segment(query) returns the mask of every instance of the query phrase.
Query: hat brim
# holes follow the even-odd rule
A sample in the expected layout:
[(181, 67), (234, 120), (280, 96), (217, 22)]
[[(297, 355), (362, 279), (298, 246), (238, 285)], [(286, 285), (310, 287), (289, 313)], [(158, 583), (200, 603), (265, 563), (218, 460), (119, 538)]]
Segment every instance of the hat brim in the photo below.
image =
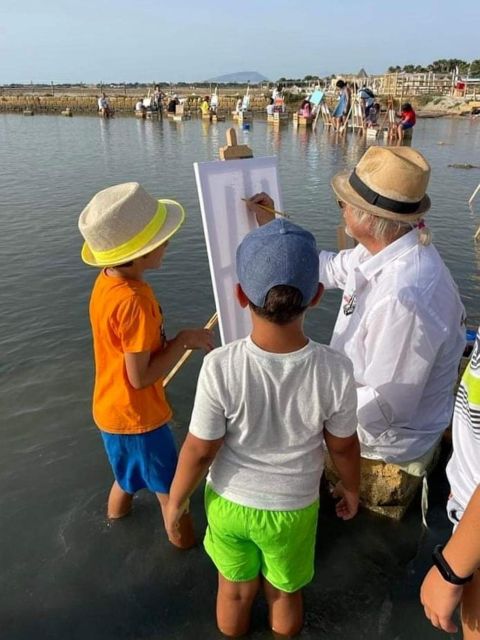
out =
[(352, 172), (343, 172), (334, 176), (331, 181), (331, 185), (338, 199), (362, 210), (380, 217), (395, 221), (411, 222), (420, 219), (431, 207), (430, 197), (426, 194), (419, 203), (417, 211), (413, 213), (405, 214), (395, 213), (374, 205), (362, 198), (353, 188), (348, 181)]
[(81, 255), (82, 260), (87, 264), (91, 266), (100, 267), (116, 266), (143, 256), (155, 249), (169, 240), (178, 230), (185, 220), (185, 211), (181, 205), (172, 200), (159, 199), (158, 202), (165, 205), (167, 209), (167, 215), (164, 224), (156, 235), (143, 247), (132, 254), (123, 256), (120, 260), (106, 262), (98, 261), (85, 241), (82, 248)]

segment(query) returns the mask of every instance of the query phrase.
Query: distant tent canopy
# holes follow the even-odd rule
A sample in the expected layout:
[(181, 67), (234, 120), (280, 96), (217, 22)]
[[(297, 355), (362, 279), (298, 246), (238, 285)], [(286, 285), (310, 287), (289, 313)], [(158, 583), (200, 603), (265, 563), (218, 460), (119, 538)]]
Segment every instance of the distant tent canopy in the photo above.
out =
[(368, 75), (364, 68), (361, 68), (357, 75), (357, 77), (362, 78), (367, 78), (368, 76)]

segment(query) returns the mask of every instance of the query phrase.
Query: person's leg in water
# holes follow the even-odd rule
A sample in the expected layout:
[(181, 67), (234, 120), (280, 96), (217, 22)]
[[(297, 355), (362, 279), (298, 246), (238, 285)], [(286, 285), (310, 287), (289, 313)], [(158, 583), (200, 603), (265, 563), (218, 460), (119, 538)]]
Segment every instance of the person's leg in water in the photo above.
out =
[(403, 141), (404, 134), (403, 131), (404, 131), (402, 122), (400, 123), (397, 128), (397, 133), (398, 139), (400, 142)]
[(303, 607), (302, 588), (313, 579), (316, 534), (319, 500), (308, 506), (297, 510), (267, 514), (266, 518), (268, 539), (258, 531), (259, 545), (262, 551), (262, 572), (265, 596), (268, 604), (270, 625), (273, 632), (279, 636), (292, 637), (301, 631), (303, 624)]
[(461, 616), (463, 635), (464, 640), (480, 640), (480, 570), (477, 570), (474, 575), (473, 580), (469, 583), (465, 585), (461, 605)]
[[(169, 541), (175, 546), (181, 549), (188, 549), (196, 545), (196, 540), (193, 525), (193, 520), (190, 513), (188, 512), (183, 514), (179, 522), (179, 530), (178, 528), (179, 538), (175, 542)], [(159, 502), (164, 522), (165, 522), (165, 509), (168, 503), (168, 494), (160, 493), (156, 493), (156, 496)]]
[(300, 590), (290, 593), (277, 589), (265, 579), (263, 581), (265, 595), (268, 605), (270, 626), (273, 632), (279, 636), (288, 637), (292, 637), (296, 635), (301, 631), (303, 624), (303, 604), (302, 591)]
[(260, 583), (259, 577), (249, 581), (233, 582), (228, 580), (219, 573), (218, 576), (218, 586), (216, 610), (217, 621), (217, 625), (220, 631), (225, 635), (231, 637), (238, 637), (246, 634), (250, 626), (251, 608), (256, 595), (259, 589)]
[(122, 489), (116, 480), (115, 480), (111, 488), (109, 495), (107, 509), (107, 517), (110, 519), (119, 519), (129, 514), (131, 510), (133, 498), (133, 494), (128, 493)]

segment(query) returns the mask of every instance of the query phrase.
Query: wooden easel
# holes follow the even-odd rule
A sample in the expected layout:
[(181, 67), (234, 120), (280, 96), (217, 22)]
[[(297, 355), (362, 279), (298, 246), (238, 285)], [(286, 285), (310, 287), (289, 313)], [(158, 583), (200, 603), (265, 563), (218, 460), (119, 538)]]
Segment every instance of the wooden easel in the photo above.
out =
[(220, 147), (219, 152), (220, 160), (228, 160), (252, 158), (253, 154), (252, 150), (246, 145), (237, 145), (237, 138), (235, 128), (230, 128), (226, 130), (227, 145), (223, 147)]
[(321, 113), (322, 119), (324, 126), (329, 127), (333, 127), (332, 114), (328, 105), (324, 99), (321, 104)]
[(352, 96), (352, 109), (351, 107), (352, 115), (351, 126), (352, 130), (360, 129), (363, 133), (366, 127), (366, 122), (365, 109), (363, 101), (358, 95)]
[(384, 137), (388, 139), (395, 139), (397, 131), (396, 116), (395, 104), (393, 96), (389, 96), (387, 99), (387, 109), (384, 117), (380, 126), (380, 130), (384, 130)]
[[(253, 151), (246, 145), (238, 145), (237, 142), (236, 132), (233, 128), (229, 128), (226, 133), (227, 145), (219, 149), (220, 160), (231, 160), (253, 158)], [(182, 356), (163, 380), (164, 389), (189, 358), (194, 351), (189, 349)], [(211, 329), (215, 327), (218, 322), (218, 313), (215, 311), (204, 327), (206, 329)]]
[[(468, 202), (469, 207), (472, 214), (473, 216), (474, 212), (473, 203), (476, 197), (480, 192), (480, 182), (474, 191)], [(474, 239), (476, 243), (480, 237), (480, 226), (479, 226), (474, 236)]]

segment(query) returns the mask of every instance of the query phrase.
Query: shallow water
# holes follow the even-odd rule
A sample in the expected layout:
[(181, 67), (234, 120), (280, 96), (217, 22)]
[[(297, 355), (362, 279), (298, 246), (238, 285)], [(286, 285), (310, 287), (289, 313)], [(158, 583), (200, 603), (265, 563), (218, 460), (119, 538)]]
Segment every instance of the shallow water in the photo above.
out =
[[(230, 123), (147, 121), (125, 118), (73, 117), (0, 115), (0, 245), (3, 267), (0, 307), (1, 385), (0, 512), (1, 524), (0, 627), (8, 640), (60, 638), (104, 640), (143, 638), (218, 638), (214, 623), (215, 572), (201, 547), (183, 555), (167, 545), (154, 499), (144, 492), (137, 497), (133, 516), (111, 526), (104, 518), (105, 499), (112, 477), (90, 411), (92, 364), (87, 303), (95, 272), (79, 260), (81, 241), (77, 228), (78, 213), (97, 190), (116, 183), (137, 179), (156, 196), (179, 199), (187, 208), (188, 220), (169, 248), (162, 270), (149, 277), (166, 313), (167, 333), (206, 322), (214, 309), (192, 163), (215, 158)], [(336, 522), (327, 501), (321, 508), (315, 581), (306, 591), (306, 626), (301, 638), (435, 638), (438, 634), (423, 620), (416, 593), (433, 542), (447, 535), (443, 504), (446, 489), (442, 472), (436, 473), (429, 531), (413, 564), (421, 531), (417, 509), (412, 510), (402, 523), (392, 523), (363, 513), (351, 523)], [(427, 217), (437, 246), (456, 279), (473, 325), (480, 321), (479, 264), (472, 238), (477, 226), (465, 204), (480, 180), (480, 171), (448, 168), (451, 163), (479, 164), (480, 120), (419, 120), (413, 142), (433, 164), (430, 191), (434, 207)], [(278, 131), (257, 120), (248, 132), (239, 132), (239, 139), (251, 145), (256, 156), (277, 154), (285, 210), (315, 234), (320, 248), (335, 248), (338, 213), (328, 181), (335, 172), (355, 165), (366, 145), (351, 135), (341, 143), (325, 131), (296, 131), (290, 126)], [(168, 389), (174, 409), (177, 441), (185, 436), (200, 358), (195, 354)], [(328, 342), (336, 314), (339, 294), (330, 293), (306, 321), (311, 337)], [(269, 638), (261, 601), (255, 608), (251, 638)], [(201, 494), (192, 500), (199, 533), (204, 525)]]

